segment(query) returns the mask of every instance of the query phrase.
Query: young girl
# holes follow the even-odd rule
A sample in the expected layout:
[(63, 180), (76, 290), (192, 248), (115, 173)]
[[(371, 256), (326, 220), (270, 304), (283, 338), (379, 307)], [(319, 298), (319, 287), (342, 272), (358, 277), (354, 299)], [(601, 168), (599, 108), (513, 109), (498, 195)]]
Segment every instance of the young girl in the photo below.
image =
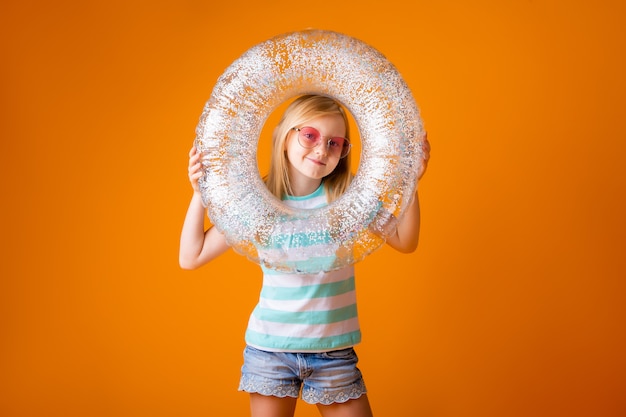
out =
[[(360, 332), (357, 314), (353, 265), (338, 270), (308, 274), (292, 274), (263, 268), (263, 284), (258, 305), (251, 314), (245, 338), (246, 344), (239, 390), (250, 393), (252, 417), (293, 417), (297, 399), (301, 395), (306, 402), (316, 404), (322, 416), (372, 416), (362, 375), (356, 365), (358, 360), (352, 347), (360, 342)], [(324, 96), (308, 95), (298, 98), (289, 105), (273, 134), (273, 149), (269, 173), (264, 180), (270, 191), (287, 205), (300, 209), (316, 208), (330, 203), (345, 192), (351, 180), (348, 122), (344, 109), (334, 100)], [(204, 230), (205, 208), (202, 203), (198, 180), (202, 175), (200, 154), (194, 146), (189, 153), (189, 179), (194, 190), (181, 233), (179, 261), (182, 268), (195, 269), (211, 261), (229, 248), (223, 235), (214, 227)], [(417, 248), (420, 222), (419, 202), (416, 195), (395, 231), (385, 242), (402, 253), (410, 253)], [(425, 159), (418, 177), (422, 177), (429, 155), (429, 143), (425, 141)]]

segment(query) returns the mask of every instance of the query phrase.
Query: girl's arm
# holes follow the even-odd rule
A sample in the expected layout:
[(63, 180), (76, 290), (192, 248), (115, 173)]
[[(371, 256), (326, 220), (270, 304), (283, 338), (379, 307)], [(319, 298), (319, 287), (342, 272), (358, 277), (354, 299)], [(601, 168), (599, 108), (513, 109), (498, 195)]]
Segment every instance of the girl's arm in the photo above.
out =
[(212, 227), (205, 231), (204, 226), (205, 207), (203, 205), (200, 190), (198, 184), (199, 178), (203, 175), (201, 169), (200, 154), (194, 146), (189, 153), (189, 178), (194, 192), (189, 205), (181, 233), (179, 255), (179, 264), (184, 269), (195, 269), (207, 263), (223, 253), (229, 248), (225, 238), (216, 228)]
[[(420, 225), (420, 210), (418, 193), (417, 191), (411, 204), (407, 209), (397, 227), (396, 232), (387, 238), (386, 242), (395, 249), (403, 253), (412, 253), (417, 247), (419, 239)], [(430, 144), (426, 135), (423, 148), (424, 152), (424, 157), (420, 172), (418, 172), (418, 182), (424, 174), (430, 157)]]
[(418, 194), (416, 193), (412, 202), (405, 212), (397, 226), (395, 233), (388, 237), (386, 241), (391, 247), (403, 253), (412, 253), (417, 247), (419, 239), (420, 223), (420, 211)]

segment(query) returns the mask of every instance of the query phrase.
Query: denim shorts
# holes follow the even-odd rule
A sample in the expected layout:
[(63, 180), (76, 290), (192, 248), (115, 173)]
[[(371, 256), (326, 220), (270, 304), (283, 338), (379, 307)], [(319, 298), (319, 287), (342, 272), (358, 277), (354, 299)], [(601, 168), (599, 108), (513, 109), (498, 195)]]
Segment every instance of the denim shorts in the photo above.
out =
[(334, 403), (342, 403), (351, 399), (355, 399), (367, 392), (361, 372), (357, 367), (358, 358), (353, 348), (344, 349), (320, 353), (303, 353), (269, 352), (247, 346), (244, 351), (244, 361), (239, 388), (242, 391), (270, 396), (299, 398), (300, 392), (302, 398), (306, 403), (328, 405)]

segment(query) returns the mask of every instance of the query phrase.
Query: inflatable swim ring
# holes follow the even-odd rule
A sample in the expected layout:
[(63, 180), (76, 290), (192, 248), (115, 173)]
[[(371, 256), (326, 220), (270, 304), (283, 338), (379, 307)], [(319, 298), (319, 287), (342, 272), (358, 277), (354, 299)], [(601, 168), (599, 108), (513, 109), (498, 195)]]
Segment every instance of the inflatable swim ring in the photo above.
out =
[[(296, 273), (310, 273), (341, 268), (359, 261), (382, 245), (413, 198), (423, 155), (424, 132), (418, 108), (408, 87), (396, 68), (379, 52), (364, 42), (340, 33), (322, 30), (305, 30), (276, 36), (251, 48), (232, 63), (219, 78), (197, 124), (195, 144), (202, 153), (203, 175), (199, 182), (204, 205), (212, 222), (225, 236), (227, 241), (237, 252), (266, 267)], [(326, 95), (338, 101), (352, 114), (359, 130), (362, 149), (359, 167), (351, 184), (344, 195), (325, 207), (311, 210), (294, 210), (273, 196), (262, 181), (257, 164), (258, 139), (266, 119), (280, 105), (289, 99), (304, 94)], [(294, 232), (307, 239), (307, 252), (297, 239), (276, 246), (276, 237)], [(311, 264), (310, 257), (327, 258), (328, 262)], [(319, 241), (319, 253), (309, 245)]]

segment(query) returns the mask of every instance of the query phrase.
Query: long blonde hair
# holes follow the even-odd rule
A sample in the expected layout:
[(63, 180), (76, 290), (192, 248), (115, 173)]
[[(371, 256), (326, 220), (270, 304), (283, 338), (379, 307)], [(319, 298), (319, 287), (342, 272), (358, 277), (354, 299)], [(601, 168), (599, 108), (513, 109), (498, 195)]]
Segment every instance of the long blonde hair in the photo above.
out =
[[(297, 98), (287, 107), (282, 117), (273, 132), (272, 141), (272, 152), (268, 174), (265, 179), (265, 183), (272, 194), (281, 199), (286, 195), (292, 194), (288, 172), (289, 163), (285, 150), (285, 141), (292, 128), (305, 123), (317, 117), (337, 114), (343, 117), (346, 128), (346, 137), (349, 138), (349, 125), (346, 112), (341, 105), (329, 97), (317, 95), (305, 95)], [(345, 192), (352, 179), (350, 168), (350, 152), (346, 157), (342, 158), (333, 172), (322, 179), (327, 197), (329, 202), (334, 201)]]

